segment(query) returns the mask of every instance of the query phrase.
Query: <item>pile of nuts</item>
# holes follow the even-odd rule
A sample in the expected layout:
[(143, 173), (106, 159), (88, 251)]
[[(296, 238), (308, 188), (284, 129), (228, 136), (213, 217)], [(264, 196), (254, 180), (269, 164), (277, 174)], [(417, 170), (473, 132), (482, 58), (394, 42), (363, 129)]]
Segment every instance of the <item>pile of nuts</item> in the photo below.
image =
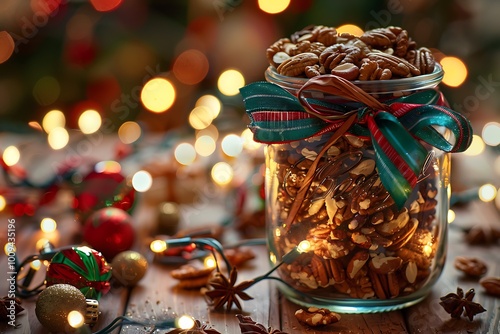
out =
[(280, 276), (299, 290), (320, 296), (333, 295), (347, 295), (353, 298), (367, 299), (371, 298), (388, 299), (410, 294), (419, 289), (431, 275), (439, 241), (442, 235), (436, 222), (437, 186), (439, 177), (433, 168), (428, 168), (425, 179), (418, 183), (409, 200), (410, 205), (401, 210), (397, 209), (391, 197), (381, 183), (375, 164), (371, 143), (351, 135), (344, 135), (329, 149), (317, 167), (307, 195), (293, 221), (288, 227), (285, 223), (294, 200), (317, 153), (324, 146), (325, 138), (316, 137), (287, 144), (272, 145), (267, 149), (276, 175), (276, 199), (273, 205), (279, 216), (274, 223), (274, 245), (285, 254), (305, 239), (311, 247), (290, 264), (280, 267)]
[(294, 33), (288, 38), (279, 39), (266, 50), (266, 55), (270, 65), (274, 66), (280, 75), (295, 77), (312, 77), (324, 74), (334, 74), (349, 80), (386, 80), (396, 78), (404, 78), (433, 73), (435, 65), (435, 60), (431, 51), (424, 47), (417, 48), (417, 44), (408, 35), (407, 31), (399, 27), (378, 28), (364, 32), (361, 36), (357, 37), (348, 33), (339, 34), (335, 28), (318, 25), (312, 25)]

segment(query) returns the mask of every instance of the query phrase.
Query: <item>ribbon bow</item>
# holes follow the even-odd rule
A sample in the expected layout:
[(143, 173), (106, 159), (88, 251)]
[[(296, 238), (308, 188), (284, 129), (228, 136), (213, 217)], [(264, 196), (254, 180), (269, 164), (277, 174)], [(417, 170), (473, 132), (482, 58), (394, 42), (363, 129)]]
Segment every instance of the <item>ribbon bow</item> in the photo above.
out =
[[(472, 139), (472, 129), (468, 120), (462, 115), (448, 108), (442, 95), (434, 89), (427, 89), (382, 103), (349, 81), (334, 75), (323, 75), (308, 80), (297, 93), (297, 97), (277, 85), (267, 82), (255, 82), (240, 89), (247, 113), (251, 121), (249, 126), (254, 134), (254, 140), (268, 144), (294, 141), (334, 131), (335, 140), (329, 140), (330, 145), (346, 131), (361, 136), (371, 137), (379, 175), (382, 183), (400, 210), (404, 205), (429, 161), (430, 153), (421, 142), (446, 152), (461, 152), (467, 149)], [(441, 133), (444, 128), (453, 134), (450, 139), (444, 137)], [(317, 161), (322, 157), (318, 154)], [(326, 94), (329, 98), (323, 99)]]

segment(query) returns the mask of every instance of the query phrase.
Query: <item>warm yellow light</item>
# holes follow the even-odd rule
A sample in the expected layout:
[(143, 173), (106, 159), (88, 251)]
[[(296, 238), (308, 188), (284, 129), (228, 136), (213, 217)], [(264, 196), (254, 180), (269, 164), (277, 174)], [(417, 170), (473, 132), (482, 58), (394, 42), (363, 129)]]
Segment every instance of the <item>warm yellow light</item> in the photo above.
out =
[(9, 242), (4, 245), (4, 251), (7, 256), (9, 256), (13, 254), (14, 253), (16, 253), (17, 249), (14, 243)]
[(271, 263), (276, 264), (277, 260), (277, 258), (275, 254), (274, 253), (270, 253), (269, 255), (270, 261)]
[(471, 144), (467, 150), (462, 153), (469, 156), (475, 156), (480, 154), (484, 151), (485, 147), (485, 144), (481, 137), (477, 135), (473, 135), (472, 141)]
[(13, 37), (6, 31), (0, 31), (0, 64), (5, 62), (11, 57), (14, 52), (16, 48), (16, 44), (14, 41)]
[(276, 237), (280, 237), (281, 236), (281, 232), (280, 228), (276, 228), (275, 231), (275, 235)]
[(50, 133), (54, 128), (63, 127), (65, 126), (66, 120), (63, 112), (59, 110), (52, 110), (48, 112), (47, 112), (43, 118), (42, 122), (42, 126), (44, 130), (46, 133)]
[(215, 268), (216, 266), (216, 262), (214, 257), (213, 256), (209, 256), (204, 259), (204, 267), (209, 268)]
[(233, 179), (234, 174), (233, 169), (228, 163), (224, 162), (218, 162), (212, 167), (211, 174), (213, 181), (217, 184), (222, 186), (225, 185), (229, 184)]
[(284, 11), (289, 5), (291, 1), (292, 0), (258, 0), (258, 5), (261, 10), (267, 13), (272, 14), (276, 14)]
[(40, 260), (35, 260), (30, 263), (30, 267), (35, 270), (39, 270), (41, 268), (41, 264), (42, 264)]
[(96, 132), (100, 127), (102, 123), (102, 120), (100, 115), (96, 110), (90, 109), (89, 110), (85, 110), (80, 116), (78, 120), (78, 125), (81, 131), (85, 134), (91, 134)]
[(143, 88), (141, 92), (141, 100), (145, 108), (152, 112), (159, 113), (165, 112), (167, 110), (172, 106), (176, 98), (176, 92), (174, 87), (171, 82), (163, 78), (153, 78), (146, 83)]
[(65, 128), (61, 127), (56, 127), (49, 132), (47, 137), (49, 146), (54, 150), (58, 150), (63, 148), (68, 144), (69, 140), (69, 134), (68, 132)]
[(422, 248), (423, 253), (425, 256), (429, 256), (431, 255), (433, 250), (431, 245), (433, 244), (430, 244), (423, 246), (423, 250)]
[(0, 195), (0, 212), (4, 210), (6, 206), (7, 202), (6, 204), (6, 200), (4, 196), (2, 195)]
[(101, 161), (96, 163), (94, 167), (94, 171), (98, 173), (112, 174), (121, 172), (121, 166), (119, 162), (111, 160), (107, 160), (105, 161)]
[(478, 191), (479, 199), (484, 202), (489, 202), (494, 200), (497, 195), (497, 191), (496, 187), (491, 184), (485, 184), (480, 187)]
[(450, 209), (449, 211), (448, 209), (448, 213), (447, 217), (448, 223), (452, 223), (455, 220), (456, 216), (455, 212), (454, 211)]
[(500, 145), (500, 123), (494, 122), (487, 122), (489, 123), (485, 124), (482, 130), (482, 137), (484, 141), (487, 145), (493, 146), (497, 146)]
[(203, 129), (207, 127), (212, 123), (213, 117), (211, 110), (208, 107), (204, 106), (198, 106), (193, 109), (190, 113), (188, 119), (188, 121), (192, 128), (199, 130)]
[(455, 57), (445, 57), (441, 59), (440, 63), (444, 71), (444, 76), (442, 82), (447, 85), (453, 87), (457, 87), (461, 85), (465, 80), (467, 76), (468, 72), (465, 64), (459, 58)]
[(239, 89), (245, 85), (245, 80), (243, 76), (239, 71), (232, 69), (223, 72), (219, 77), (217, 85), (220, 92), (227, 96), (233, 96), (239, 93)]
[(193, 318), (187, 315), (184, 315), (177, 319), (177, 327), (181, 329), (185, 329), (185, 330), (193, 328), (193, 327), (195, 324), (195, 322)]
[(174, 156), (177, 162), (183, 165), (189, 165), (193, 163), (196, 157), (196, 151), (192, 144), (186, 143), (181, 143), (175, 148), (174, 152)]
[(255, 150), (261, 147), (263, 145), (262, 144), (255, 141), (254, 141), (253, 137), (254, 137), (253, 133), (250, 129), (246, 128), (242, 133), (241, 136), (243, 143), (243, 147), (248, 150)]
[(336, 29), (338, 33), (338, 34), (345, 33), (349, 33), (355, 36), (360, 36), (364, 33), (363, 29), (362, 29), (356, 25), (352, 24), (346, 24), (341, 26), (340, 26), (337, 28)]
[(50, 233), (55, 231), (57, 227), (57, 224), (55, 220), (51, 218), (43, 218), (40, 224), (40, 227), (42, 231), (46, 233)]
[(39, 239), (36, 243), (36, 249), (38, 250), (42, 249), (47, 246), (46, 245), (50, 243), (49, 239), (43, 238)]
[(20, 158), (20, 152), (17, 147), (13, 146), (8, 146), (4, 151), (2, 156), (4, 163), (8, 166), (12, 166), (19, 162)]
[(67, 317), (68, 323), (71, 327), (75, 328), (79, 328), (84, 325), (84, 320), (85, 322), (84, 316), (78, 311), (73, 310), (69, 312)]
[(196, 139), (194, 147), (198, 155), (206, 157), (209, 156), (214, 152), (216, 148), (216, 144), (214, 139), (212, 137), (205, 135), (206, 136), (201, 136)]
[(142, 133), (140, 125), (138, 123), (131, 121), (127, 121), (120, 126), (118, 130), (118, 136), (121, 141), (125, 144), (131, 144), (138, 140), (140, 137)]
[(309, 251), (310, 247), (311, 247), (310, 242), (306, 240), (302, 240), (298, 245), (297, 247), (297, 251), (300, 253), (303, 253)]
[(139, 192), (144, 192), (148, 191), (151, 187), (153, 182), (151, 174), (146, 171), (142, 170), (135, 173), (132, 178), (132, 185), (135, 190)]
[(223, 152), (227, 155), (232, 157), (236, 157), (237, 156), (242, 152), (243, 148), (243, 140), (238, 136), (234, 134), (229, 134), (224, 137), (221, 142), (221, 147)]
[(196, 132), (196, 136), (197, 138), (203, 136), (210, 136), (216, 142), (219, 136), (219, 132), (217, 128), (212, 124), (211, 125), (204, 129), (200, 130)]
[(167, 245), (165, 241), (161, 240), (155, 240), (150, 243), (150, 249), (155, 253), (159, 253), (163, 252), (167, 249)]
[(204, 95), (199, 98), (196, 102), (195, 106), (204, 106), (209, 108), (212, 113), (212, 119), (215, 119), (219, 114), (221, 110), (221, 103), (219, 99), (213, 95)]

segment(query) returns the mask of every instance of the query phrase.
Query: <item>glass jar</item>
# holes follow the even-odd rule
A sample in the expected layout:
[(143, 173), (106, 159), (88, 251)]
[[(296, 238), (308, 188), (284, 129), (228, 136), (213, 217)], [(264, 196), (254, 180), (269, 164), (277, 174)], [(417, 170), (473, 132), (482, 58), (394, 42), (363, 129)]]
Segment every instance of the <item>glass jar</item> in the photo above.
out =
[[(268, 144), (266, 152), (266, 219), (269, 249), (274, 266), (281, 260), (285, 262), (278, 269), (279, 276), (286, 284), (278, 285), (286, 297), (300, 305), (323, 307), (342, 313), (363, 313), (395, 310), (415, 304), (426, 296), (442, 272), (446, 254), (448, 195), (450, 168), (450, 154), (423, 143), (430, 154), (424, 171), (403, 207), (398, 207), (380, 180), (371, 138), (347, 132), (331, 145), (323, 156), (317, 157), (333, 133), (327, 132), (321, 135), (285, 143)], [(438, 86), (443, 76), (443, 70), (438, 65), (432, 74), (394, 80), (353, 82), (379, 101), (402, 96)], [(266, 81), (279, 85), (295, 96), (307, 79), (285, 77), (277, 74), (272, 66), (266, 72)], [(319, 100), (330, 100), (342, 105), (342, 99), (315, 91), (308, 94)], [(302, 199), (297, 195), (307, 179), (307, 174), (311, 168), (315, 169), (309, 186)], [(301, 251), (289, 260), (284, 260), (297, 249)], [(295, 209), (293, 220), (288, 217)]]

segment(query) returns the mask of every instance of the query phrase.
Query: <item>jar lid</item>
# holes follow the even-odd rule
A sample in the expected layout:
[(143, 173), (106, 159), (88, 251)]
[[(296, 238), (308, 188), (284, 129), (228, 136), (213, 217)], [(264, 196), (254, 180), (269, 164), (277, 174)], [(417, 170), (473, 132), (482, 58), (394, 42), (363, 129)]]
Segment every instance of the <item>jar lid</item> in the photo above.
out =
[[(359, 80), (352, 81), (352, 83), (365, 91), (365, 92), (373, 94), (382, 93), (390, 93), (397, 96), (399, 92), (408, 92), (436, 87), (441, 81), (444, 75), (444, 71), (440, 65), (437, 62), (433, 72), (428, 74), (405, 78), (382, 80), (363, 81)], [(269, 66), (265, 72), (265, 77), (266, 81), (277, 84), (291, 93), (296, 96), (299, 89), (307, 82), (309, 78), (284, 76), (279, 74), (273, 66)]]

